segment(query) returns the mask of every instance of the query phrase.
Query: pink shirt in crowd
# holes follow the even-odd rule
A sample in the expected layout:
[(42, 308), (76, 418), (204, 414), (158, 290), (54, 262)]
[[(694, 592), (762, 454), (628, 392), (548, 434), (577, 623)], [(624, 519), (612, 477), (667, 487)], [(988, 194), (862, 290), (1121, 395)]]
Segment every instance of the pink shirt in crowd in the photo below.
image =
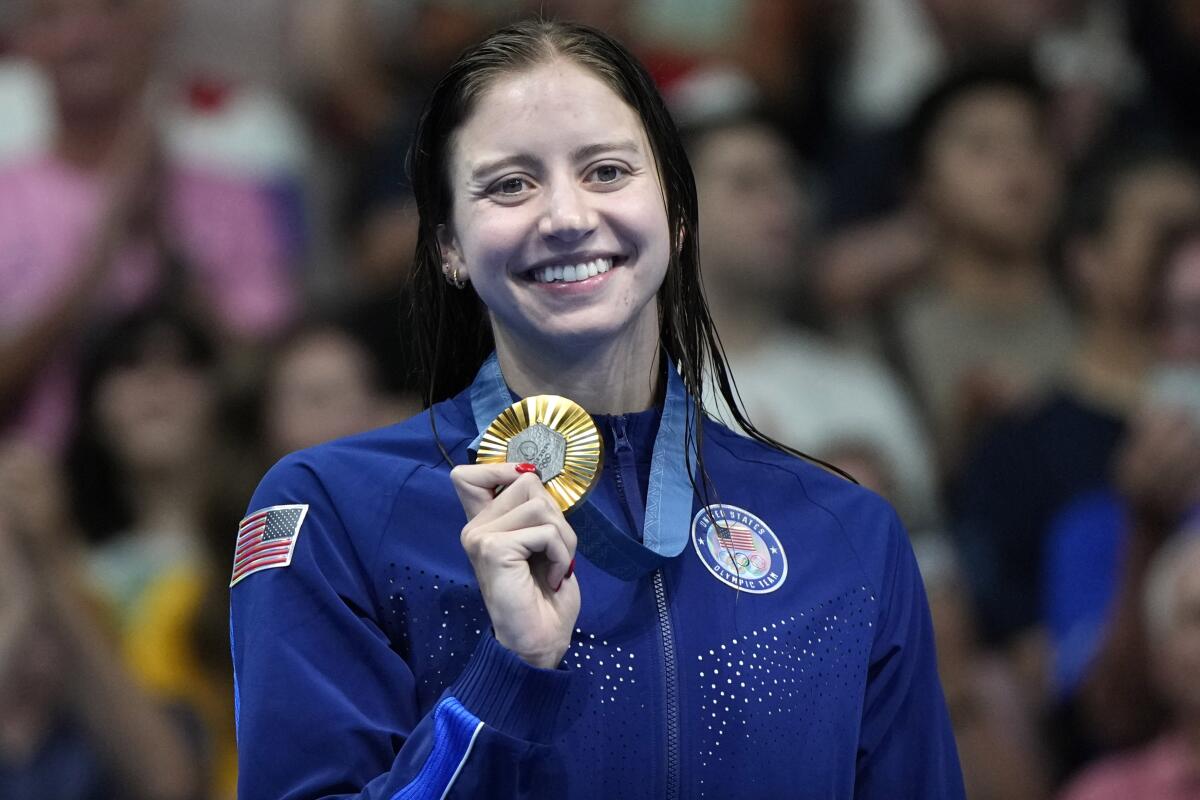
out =
[(1181, 735), (1165, 735), (1140, 750), (1110, 757), (1088, 768), (1059, 796), (1060, 800), (1200, 800), (1200, 766)]
[[(287, 265), (281, 232), (266, 193), (253, 184), (182, 169), (169, 172), (164, 193), (166, 227), (178, 252), (192, 271), (191, 279), (226, 332), (243, 338), (259, 338), (277, 331), (289, 322), (297, 303), (296, 278)], [(98, 224), (104, 192), (98, 176), (79, 171), (50, 156), (37, 156), (0, 168), (0, 339), (12, 339), (55, 304), (78, 277)], [(63, 337), (22, 393), (15, 415), (0, 423), (0, 435), (17, 435), (54, 452), (60, 451), (72, 429), (75, 382), (82, 331)], [(95, 304), (93, 320), (103, 320), (132, 310), (151, 296), (160, 281), (161, 265), (148, 245), (130, 244), (119, 255)]]

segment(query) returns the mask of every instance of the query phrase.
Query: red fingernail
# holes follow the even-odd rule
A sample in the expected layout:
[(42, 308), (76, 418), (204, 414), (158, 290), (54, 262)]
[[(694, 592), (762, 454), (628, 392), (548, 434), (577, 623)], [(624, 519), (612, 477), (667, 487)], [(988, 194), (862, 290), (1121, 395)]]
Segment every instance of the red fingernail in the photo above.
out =
[(518, 474), (533, 473), (539, 472), (537, 466), (531, 463), (518, 463), (515, 468)]
[(553, 591), (558, 592), (565, 581), (570, 578), (573, 574), (575, 566), (575, 561), (573, 558), (570, 563), (567, 571), (557, 587)]

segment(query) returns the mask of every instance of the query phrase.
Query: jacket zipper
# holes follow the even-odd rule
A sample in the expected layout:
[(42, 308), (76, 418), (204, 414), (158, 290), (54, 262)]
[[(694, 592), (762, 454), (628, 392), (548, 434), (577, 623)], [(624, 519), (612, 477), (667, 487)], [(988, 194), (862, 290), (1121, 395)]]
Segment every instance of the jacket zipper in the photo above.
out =
[(667, 599), (663, 572), (661, 568), (654, 572), (652, 577), (659, 622), (663, 655), (665, 686), (665, 700), (667, 727), (667, 747), (666, 788), (665, 797), (669, 800), (673, 800), (679, 796), (679, 770), (680, 766), (678, 689), (676, 674), (676, 655)]
[[(675, 648), (663, 573), (659, 568), (653, 573), (652, 578), (663, 655), (666, 722), (666, 758), (665, 797), (669, 800), (679, 797), (680, 745), (679, 707)], [(638, 487), (633, 447), (628, 438), (625, 417), (619, 416), (613, 419), (614, 446), (618, 468), (615, 472), (616, 485), (623, 504), (635, 525), (634, 529), (640, 539), (641, 527), (635, 518), (645, 512), (645, 503), (642, 499), (637, 509), (631, 507), (630, 497), (625, 489), (628, 482), (640, 500), (641, 493)]]
[(645, 506), (638, 484), (637, 468), (634, 449), (628, 437), (626, 417), (622, 416), (613, 417), (612, 426), (614, 438), (614, 449), (616, 463), (615, 478), (617, 487), (627, 518), (637, 539), (641, 541)]

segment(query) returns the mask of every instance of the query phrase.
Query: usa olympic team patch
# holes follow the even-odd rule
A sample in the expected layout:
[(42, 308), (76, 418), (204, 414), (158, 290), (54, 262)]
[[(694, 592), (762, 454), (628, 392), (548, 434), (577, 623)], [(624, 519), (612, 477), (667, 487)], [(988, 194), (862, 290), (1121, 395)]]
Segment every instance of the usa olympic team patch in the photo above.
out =
[(741, 591), (764, 594), (778, 589), (787, 577), (787, 559), (779, 539), (765, 522), (746, 510), (725, 503), (702, 508), (693, 519), (691, 536), (694, 547), (703, 564), (718, 580)]

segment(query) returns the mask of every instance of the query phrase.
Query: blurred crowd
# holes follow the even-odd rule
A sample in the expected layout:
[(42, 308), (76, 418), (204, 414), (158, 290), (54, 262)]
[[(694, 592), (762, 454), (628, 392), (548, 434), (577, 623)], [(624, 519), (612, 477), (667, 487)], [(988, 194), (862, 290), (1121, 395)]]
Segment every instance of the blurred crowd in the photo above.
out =
[(684, 134), (699, 188), (705, 290), (750, 418), (778, 440), (838, 465), (898, 506), (922, 566), (938, 638), (939, 664), (972, 800), (1200, 798), (1200, 382), (1200, 4), (1191, 0), (177, 0), (5, 0), (0, 6), (0, 798), (233, 798), (236, 772), (226, 590), (234, 533), (259, 475), (284, 452), (402, 419), (419, 410), (402, 317), (416, 222), (403, 168), (411, 130), (427, 89), (461, 49), (505, 20), (534, 13), (592, 23), (623, 39), (651, 69)]

